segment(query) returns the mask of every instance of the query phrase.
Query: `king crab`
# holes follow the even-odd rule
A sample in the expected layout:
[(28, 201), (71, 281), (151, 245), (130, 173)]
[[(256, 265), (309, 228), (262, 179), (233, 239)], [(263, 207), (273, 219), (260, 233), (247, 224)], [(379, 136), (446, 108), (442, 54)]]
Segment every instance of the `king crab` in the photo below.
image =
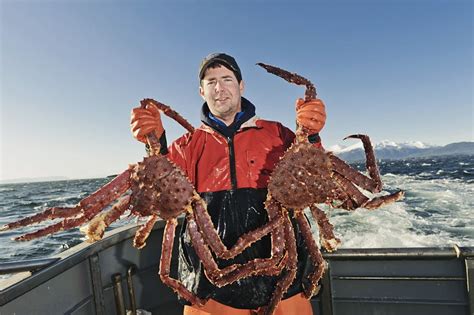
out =
[[(54, 207), (32, 216), (4, 225), (0, 232), (54, 219), (62, 219), (61, 221), (33, 232), (14, 238), (19, 241), (26, 241), (45, 236), (60, 231), (78, 227), (88, 222), (90, 223), (82, 229), (89, 241), (96, 241), (101, 239), (106, 228), (129, 209), (132, 215), (150, 217), (137, 231), (134, 240), (134, 247), (142, 248), (156, 221), (160, 218), (166, 221), (163, 239), (159, 273), (162, 281), (185, 299), (194, 304), (203, 305), (206, 301), (194, 295), (179, 281), (170, 277), (170, 271), (173, 242), (178, 221), (177, 217), (181, 214), (185, 214), (187, 221), (187, 227), (194, 248), (202, 261), (206, 275), (210, 281), (219, 287), (248, 276), (256, 272), (274, 275), (278, 274), (283, 266), (278, 264), (282, 255), (264, 259), (256, 259), (242, 265), (236, 263), (220, 270), (211, 252), (221, 259), (231, 259), (241, 253), (253, 243), (271, 232), (282, 223), (283, 217), (273, 214), (268, 223), (240, 237), (234, 246), (229, 249), (222, 243), (207, 211), (206, 205), (182, 170), (160, 153), (160, 142), (153, 132), (146, 136), (150, 147), (150, 155), (136, 164), (130, 165), (128, 169), (92, 194), (82, 200), (74, 207)], [(141, 107), (155, 106), (168, 116), (176, 120), (190, 132), (195, 130), (186, 120), (168, 106), (151, 99), (141, 100)], [(108, 205), (115, 203), (109, 210), (103, 211)]]
[[(314, 269), (309, 276), (309, 285), (304, 288), (304, 294), (309, 299), (319, 290), (317, 285), (324, 272), (325, 262), (311, 232), (310, 226), (302, 210), (309, 207), (313, 216), (318, 224), (321, 244), (327, 251), (335, 251), (340, 244), (340, 240), (334, 236), (333, 228), (326, 215), (316, 204), (327, 204), (332, 207), (353, 210), (360, 207), (368, 209), (374, 209), (401, 199), (405, 193), (401, 191), (371, 199), (365, 196), (357, 187), (372, 193), (382, 192), (382, 185), (373, 149), (369, 137), (365, 135), (352, 135), (345, 138), (357, 138), (363, 142), (366, 158), (366, 167), (368, 171), (368, 177), (359, 172), (331, 153), (315, 146), (308, 141), (309, 130), (299, 125), (296, 132), (296, 141), (285, 153), (274, 169), (268, 185), (268, 194), (266, 204), (267, 210), (283, 215), (284, 219), (283, 224), (273, 231), (272, 235), (283, 235), (283, 244), (277, 245), (286, 249), (286, 255), (282, 262), (284, 270), (269, 304), (260, 310), (261, 313), (272, 314), (280, 300), (296, 277), (297, 261), (296, 241), (290, 215), (294, 217), (301, 231), (312, 262)], [(314, 85), (308, 80), (298, 75), (270, 65), (258, 63), (269, 72), (281, 77), (289, 82), (306, 86), (305, 97), (306, 101), (316, 98), (316, 91)]]

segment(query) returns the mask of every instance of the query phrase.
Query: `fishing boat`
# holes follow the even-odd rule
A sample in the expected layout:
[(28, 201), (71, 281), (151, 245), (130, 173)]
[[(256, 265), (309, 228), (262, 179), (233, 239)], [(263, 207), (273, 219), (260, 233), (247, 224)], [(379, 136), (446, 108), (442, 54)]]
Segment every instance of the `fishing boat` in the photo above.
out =
[[(84, 242), (50, 258), (0, 264), (0, 273), (15, 275), (0, 281), (0, 314), (69, 314), (73, 315), (86, 314), (164, 314), (168, 315), (181, 314), (183, 306), (178, 302), (176, 294), (161, 282), (158, 273), (164, 222), (158, 222), (148, 240), (146, 247), (140, 250), (133, 248), (132, 241), (137, 227), (132, 224), (109, 231), (102, 240), (91, 244)], [(321, 290), (311, 301), (314, 313), (318, 315), (402, 315), (463, 315), (474, 314), (474, 247), (454, 247), (438, 248), (340, 249), (334, 253), (322, 253), (328, 264), (325, 274), (321, 281)], [(176, 277), (177, 259), (174, 259), (172, 269)], [(177, 246), (176, 241), (174, 250), (176, 258)]]

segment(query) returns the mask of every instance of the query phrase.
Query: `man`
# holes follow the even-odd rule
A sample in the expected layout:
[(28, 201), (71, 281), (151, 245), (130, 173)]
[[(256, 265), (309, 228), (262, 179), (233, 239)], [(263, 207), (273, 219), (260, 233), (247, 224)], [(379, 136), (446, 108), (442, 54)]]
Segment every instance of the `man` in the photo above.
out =
[[(250, 101), (243, 97), (244, 83), (240, 69), (233, 57), (223, 53), (217, 53), (207, 56), (201, 63), (199, 75), (200, 83), (199, 92), (205, 102), (202, 107), (201, 118), (203, 124), (192, 134), (187, 134), (177, 140), (169, 147), (168, 158), (182, 168), (208, 206), (208, 210), (219, 235), (229, 249), (241, 235), (263, 225), (268, 219), (264, 204), (266, 198), (268, 181), (276, 163), (286, 150), (293, 143), (295, 136), (293, 132), (279, 123), (260, 119), (255, 114), (255, 107)], [(181, 282), (194, 294), (201, 298), (210, 300), (202, 307), (185, 305), (184, 314), (250, 314), (250, 310), (268, 304), (279, 277), (259, 276), (249, 277), (220, 288), (211, 284), (204, 274), (201, 264), (193, 248), (184, 222), (180, 235), (179, 276)], [(297, 277), (277, 309), (276, 314), (312, 314), (310, 303), (299, 294), (302, 290), (307, 257), (302, 238), (298, 236), (298, 268)], [(324, 104), (318, 99), (306, 102), (299, 98), (297, 102), (297, 121), (311, 132), (310, 141), (320, 146), (318, 132), (323, 128), (326, 117)], [(164, 131), (159, 112), (152, 108), (143, 109), (137, 108), (132, 111), (132, 132), (139, 141), (146, 142), (145, 137), (148, 133), (153, 132), (164, 141)], [(220, 268), (236, 263), (244, 263), (255, 258), (270, 257), (270, 237), (266, 236), (232, 260), (217, 260)]]

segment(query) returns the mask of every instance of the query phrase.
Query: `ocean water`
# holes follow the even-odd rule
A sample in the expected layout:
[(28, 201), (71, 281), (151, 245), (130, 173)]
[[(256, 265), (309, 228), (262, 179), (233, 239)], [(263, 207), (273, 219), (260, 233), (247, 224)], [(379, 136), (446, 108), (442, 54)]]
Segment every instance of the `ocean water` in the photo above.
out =
[[(401, 189), (406, 192), (404, 200), (375, 210), (358, 209), (354, 211), (348, 211), (322, 206), (333, 223), (336, 235), (342, 240), (342, 247), (348, 248), (416, 247), (449, 246), (455, 244), (459, 246), (474, 246), (474, 156), (451, 156), (391, 161), (379, 161), (379, 166), (385, 191), (392, 192)], [(54, 206), (73, 206), (82, 199), (109, 181), (110, 177), (95, 179), (0, 185), (0, 225), (37, 213)], [(7, 261), (48, 257), (86, 240), (77, 228), (27, 242), (18, 242), (10, 239), (51, 224), (51, 221), (37, 225), (0, 233), (0, 263)], [(114, 223), (111, 228), (137, 221), (126, 213), (119, 222)], [(353, 166), (365, 172), (364, 163), (357, 163)]]

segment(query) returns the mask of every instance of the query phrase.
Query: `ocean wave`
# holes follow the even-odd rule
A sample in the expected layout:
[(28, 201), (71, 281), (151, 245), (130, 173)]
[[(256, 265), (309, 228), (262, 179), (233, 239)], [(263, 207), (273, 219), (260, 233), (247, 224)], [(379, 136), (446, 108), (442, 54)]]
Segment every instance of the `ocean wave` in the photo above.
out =
[[(474, 186), (459, 179), (452, 179), (442, 178), (426, 180), (421, 180), (409, 175), (399, 175), (390, 173), (382, 176), (385, 190), (401, 189), (405, 191), (405, 199), (372, 211), (364, 209), (358, 209), (350, 213), (343, 210), (333, 209), (323, 206), (330, 215), (330, 220), (334, 225), (336, 234), (340, 236), (344, 248), (409, 247), (438, 246), (456, 244), (460, 246), (474, 246), (474, 219), (472, 215)], [(376, 195), (366, 194), (371, 198)]]
[(73, 195), (69, 195), (61, 196), (49, 199), (49, 201), (53, 203), (60, 202), (67, 202), (73, 200), (77, 200), (77, 202), (81, 200), (82, 198), (80, 197), (84, 194), (75, 194)]
[(35, 208), (35, 207), (43, 205), (43, 203), (35, 201), (30, 200), (26, 200), (22, 199), (23, 200), (19, 200), (16, 202), (16, 206), (19, 206), (27, 208)]

